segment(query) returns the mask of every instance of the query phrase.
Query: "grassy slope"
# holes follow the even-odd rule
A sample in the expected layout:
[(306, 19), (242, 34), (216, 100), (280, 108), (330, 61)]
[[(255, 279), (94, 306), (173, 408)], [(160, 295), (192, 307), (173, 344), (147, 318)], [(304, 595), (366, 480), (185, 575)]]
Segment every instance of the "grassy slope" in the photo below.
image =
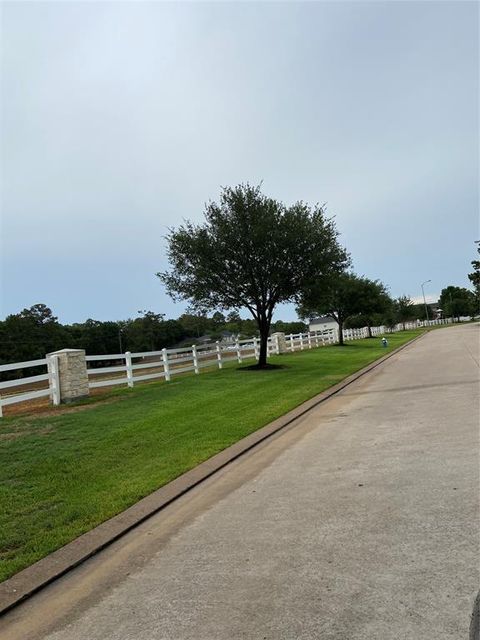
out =
[[(169, 383), (153, 383), (111, 393), (107, 402), (87, 405), (80, 410), (44, 416), (3, 419), (0, 424), (0, 580), (4, 579), (129, 506), (142, 497), (377, 358), (386, 353), (378, 338), (350, 343), (345, 347), (327, 347), (271, 358), (272, 362), (284, 364), (286, 368), (270, 371), (241, 371), (235, 366), (197, 376), (183, 376)], [(410, 331), (389, 336), (388, 351), (413, 338), (420, 331)]]

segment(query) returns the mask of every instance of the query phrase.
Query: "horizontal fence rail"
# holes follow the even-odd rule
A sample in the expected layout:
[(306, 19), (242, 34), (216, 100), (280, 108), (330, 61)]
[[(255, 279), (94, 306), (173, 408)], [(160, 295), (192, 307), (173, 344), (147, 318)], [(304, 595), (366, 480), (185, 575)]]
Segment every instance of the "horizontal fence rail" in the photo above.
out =
[[(168, 382), (174, 376), (187, 373), (199, 374), (202, 369), (222, 369), (224, 364), (231, 362), (243, 363), (248, 360), (258, 360), (260, 352), (260, 339), (255, 337), (229, 342), (220, 342), (156, 351), (94, 355), (85, 356), (89, 389), (120, 385), (131, 387), (140, 382), (162, 379)], [(60, 404), (60, 384), (58, 359), (54, 353), (43, 359), (0, 365), (0, 374), (4, 372), (14, 372), (17, 377), (0, 383), (0, 418), (2, 415), (2, 406), (10, 405), (48, 396), (54, 406)], [(288, 335), (275, 334), (268, 339), (267, 348), (267, 357), (277, 354), (306, 350), (334, 344), (338, 342), (339, 333), (337, 327), (323, 330)], [(413, 329), (452, 323), (452, 318), (435, 320), (399, 323), (391, 327), (381, 326), (343, 329), (343, 337), (344, 341), (363, 339), (372, 336), (380, 336), (405, 329)], [(22, 378), (23, 370), (40, 369), (44, 371)], [(284, 344), (280, 343), (279, 335), (283, 336)]]
[[(55, 357), (49, 360), (45, 359), (41, 359), (10, 364), (0, 365), (0, 373), (8, 371), (16, 371), (22, 373), (24, 369), (48, 368), (48, 372), (0, 382), (0, 418), (3, 414), (2, 407), (43, 397), (49, 396), (54, 404), (58, 404), (60, 402), (58, 392), (59, 387), (58, 382), (58, 370)], [(12, 389), (9, 395), (5, 396), (2, 389)]]

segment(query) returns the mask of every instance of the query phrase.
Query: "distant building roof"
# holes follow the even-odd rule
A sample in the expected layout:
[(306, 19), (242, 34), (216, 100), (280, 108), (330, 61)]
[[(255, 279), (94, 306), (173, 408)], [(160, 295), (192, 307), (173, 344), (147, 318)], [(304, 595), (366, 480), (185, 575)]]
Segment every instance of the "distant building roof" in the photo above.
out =
[(334, 318), (331, 316), (325, 315), (327, 316), (321, 316), (314, 318), (312, 318), (309, 322), (309, 324), (325, 324), (333, 322), (336, 322)]

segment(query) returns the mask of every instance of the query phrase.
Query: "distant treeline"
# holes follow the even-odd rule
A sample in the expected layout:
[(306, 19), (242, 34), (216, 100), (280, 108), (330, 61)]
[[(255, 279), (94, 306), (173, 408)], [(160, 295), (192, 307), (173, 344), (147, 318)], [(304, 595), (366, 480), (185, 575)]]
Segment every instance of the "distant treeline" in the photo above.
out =
[[(5, 320), (0, 322), (0, 364), (44, 358), (45, 354), (62, 348), (83, 348), (88, 355), (114, 354), (127, 351), (135, 352), (152, 351), (173, 347), (183, 343), (192, 344), (197, 342), (201, 339), (220, 340), (229, 336), (251, 337), (259, 334), (255, 320), (242, 319), (237, 312), (232, 312), (225, 316), (217, 311), (210, 317), (192, 313), (185, 313), (177, 319), (165, 319), (164, 315), (145, 310), (139, 318), (117, 321), (100, 321), (89, 319), (84, 322), (65, 325), (58, 322), (51, 309), (44, 304), (37, 304), (16, 314), (8, 315)], [(296, 333), (306, 330), (307, 326), (301, 322), (287, 322), (277, 321), (272, 326), (272, 331), (283, 331), (289, 333)]]
[[(58, 322), (51, 309), (44, 304), (36, 304), (0, 321), (0, 364), (40, 359), (47, 353), (63, 348), (82, 348), (89, 355), (116, 354), (126, 352), (155, 351), (183, 344), (192, 344), (204, 340), (216, 341), (233, 336), (245, 338), (259, 335), (256, 320), (244, 319), (234, 310), (226, 315), (216, 311), (211, 317), (195, 313), (185, 313), (177, 319), (165, 319), (164, 315), (145, 310), (138, 318), (118, 321), (100, 321), (89, 319), (84, 322), (65, 325)], [(395, 300), (383, 295), (382, 313), (350, 315), (344, 323), (345, 328), (383, 325), (392, 326), (396, 323), (427, 318), (424, 304), (413, 304), (408, 296), (401, 296)], [(442, 290), (439, 303), (443, 317), (479, 314), (478, 301), (472, 292), (464, 288), (449, 286)], [(294, 322), (277, 321), (271, 324), (270, 333), (281, 331), (288, 334), (308, 331), (308, 325), (300, 321)], [(431, 308), (428, 318), (434, 318), (434, 313)]]

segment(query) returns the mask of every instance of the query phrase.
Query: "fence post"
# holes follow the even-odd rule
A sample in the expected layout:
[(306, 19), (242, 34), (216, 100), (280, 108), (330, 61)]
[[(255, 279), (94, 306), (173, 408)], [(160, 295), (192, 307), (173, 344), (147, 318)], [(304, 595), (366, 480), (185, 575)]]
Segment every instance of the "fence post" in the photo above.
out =
[(257, 360), (259, 359), (258, 342), (256, 337), (253, 338), (254, 349), (255, 359)]
[(198, 360), (198, 356), (197, 352), (196, 345), (192, 345), (192, 354), (194, 370), (195, 374), (199, 374)]
[(309, 349), (313, 348), (312, 347), (311, 335), (309, 331), (307, 334), (308, 344)]
[(133, 374), (132, 363), (131, 352), (127, 351), (129, 352), (125, 352), (126, 373), (127, 377), (127, 381), (128, 387), (132, 388), (134, 384), (133, 379)]
[(300, 342), (300, 349), (303, 350), (304, 348), (303, 338), (303, 334), (300, 332), (299, 336)]
[(162, 352), (162, 358), (164, 370), (164, 376), (166, 381), (170, 381), (170, 370), (169, 366), (167, 349), (163, 347)]
[(222, 369), (222, 363), (221, 350), (220, 346), (219, 341), (216, 341), (216, 346), (218, 365), (219, 369)]
[(274, 352), (275, 354), (280, 355), (287, 352), (288, 348), (287, 345), (287, 341), (288, 337), (286, 336), (284, 332), (276, 332), (271, 335), (272, 347), (272, 353)]
[(236, 347), (237, 359), (239, 364), (241, 364), (242, 363), (242, 359), (240, 345), (239, 341), (237, 338)]
[(49, 371), (50, 375), (49, 384), (51, 392), (51, 398), (53, 405), (58, 406), (61, 402), (60, 388), (59, 369), (58, 356), (50, 356), (49, 361)]
[(289, 339), (290, 337), (290, 349), (293, 353), (294, 351), (294, 345), (293, 334), (290, 334)]

